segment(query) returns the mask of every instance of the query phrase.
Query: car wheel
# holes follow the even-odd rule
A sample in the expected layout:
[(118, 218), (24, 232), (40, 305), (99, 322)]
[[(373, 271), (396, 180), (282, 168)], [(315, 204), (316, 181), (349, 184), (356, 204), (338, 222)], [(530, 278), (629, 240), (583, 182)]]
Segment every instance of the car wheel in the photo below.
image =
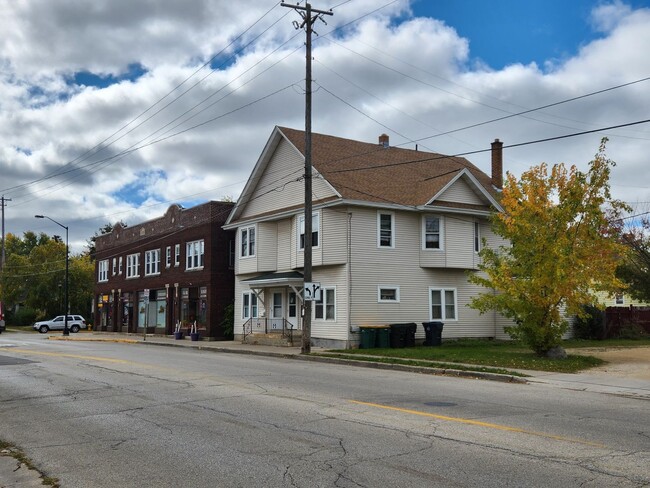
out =
[(43, 326), (40, 326), (38, 330), (39, 330), (40, 333), (47, 333), (49, 331), (49, 327), (45, 325), (41, 325)]
[(70, 331), (73, 333), (78, 333), (80, 329), (81, 328), (77, 325), (73, 325), (70, 327)]

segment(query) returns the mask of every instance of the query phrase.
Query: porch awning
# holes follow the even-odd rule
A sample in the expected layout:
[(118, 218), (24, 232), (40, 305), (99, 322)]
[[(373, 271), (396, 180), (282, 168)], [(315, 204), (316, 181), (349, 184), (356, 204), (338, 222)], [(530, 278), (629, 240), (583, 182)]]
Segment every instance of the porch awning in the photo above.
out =
[(305, 277), (300, 273), (296, 271), (289, 272), (271, 273), (261, 275), (241, 281), (252, 287), (260, 287), (260, 288), (277, 285), (299, 285), (301, 288)]

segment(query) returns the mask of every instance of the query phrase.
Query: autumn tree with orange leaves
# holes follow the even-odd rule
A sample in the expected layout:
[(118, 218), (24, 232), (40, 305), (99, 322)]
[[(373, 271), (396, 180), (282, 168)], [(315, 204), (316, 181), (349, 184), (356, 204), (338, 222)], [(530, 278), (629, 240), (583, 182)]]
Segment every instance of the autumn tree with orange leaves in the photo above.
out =
[(598, 152), (585, 174), (573, 166), (567, 169), (564, 164), (557, 164), (550, 168), (545, 164), (540, 164), (523, 173), (519, 181), (511, 174), (507, 173), (501, 200), (503, 212), (495, 212), (492, 218), (493, 231), (510, 243), (493, 250), (485, 245), (481, 253), (482, 263), (479, 267), (480, 272), (471, 274), (470, 281), (491, 289), (474, 297), (470, 306), (483, 313), (493, 309), (514, 321), (514, 325), (505, 330), (514, 339), (521, 340), (539, 355), (545, 355), (550, 349), (560, 346), (562, 338), (569, 326), (567, 316), (584, 316), (583, 305), (597, 303), (596, 292), (603, 291), (611, 293), (621, 290), (624, 286), (614, 273), (626, 249), (617, 238), (620, 230), (620, 215), (629, 209), (623, 202), (611, 199), (609, 183), (610, 171), (616, 164), (605, 156), (606, 139), (603, 139)]

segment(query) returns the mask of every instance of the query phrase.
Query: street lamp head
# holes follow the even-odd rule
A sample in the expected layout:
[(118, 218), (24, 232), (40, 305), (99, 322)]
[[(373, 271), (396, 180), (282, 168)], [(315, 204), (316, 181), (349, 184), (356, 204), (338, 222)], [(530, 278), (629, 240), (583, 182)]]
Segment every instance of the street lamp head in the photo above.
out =
[(39, 218), (40, 219), (45, 218), (44, 215), (35, 215), (35, 218)]

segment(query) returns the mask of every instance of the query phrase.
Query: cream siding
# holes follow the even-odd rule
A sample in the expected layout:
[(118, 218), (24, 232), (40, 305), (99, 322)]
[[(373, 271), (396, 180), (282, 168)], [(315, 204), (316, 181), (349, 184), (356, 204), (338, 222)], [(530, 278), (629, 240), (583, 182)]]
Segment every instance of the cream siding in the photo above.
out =
[(485, 205), (486, 203), (472, 188), (463, 177), (462, 177), (457, 180), (447, 189), (435, 199), (441, 201), (454, 202), (466, 204), (481, 205)]
[[(443, 333), (444, 337), (493, 337), (501, 332), (502, 324), (497, 324), (494, 314), (482, 315), (467, 306), (472, 297), (485, 289), (467, 282), (466, 270), (460, 269), (429, 269), (421, 267), (417, 259), (413, 259), (421, 250), (420, 228), (421, 224), (421, 213), (395, 212), (396, 226), (399, 230), (394, 249), (382, 249), (376, 247), (376, 210), (354, 209), (352, 213), (352, 236), (353, 248), (351, 254), (351, 326), (376, 325), (405, 322), (415, 322), (419, 325), (417, 337), (422, 338), (424, 333), (421, 323), (430, 320), (429, 301), (429, 287), (456, 289), (457, 320), (447, 322)], [(378, 285), (399, 287), (400, 299), (398, 303), (378, 302)], [(472, 257), (467, 259), (473, 259), (473, 221), (469, 216), (466, 222), (463, 240)], [(452, 226), (445, 229), (446, 240), (459, 226)], [(454, 251), (452, 246), (446, 243), (444, 253), (437, 253), (443, 256)]]
[[(336, 317), (335, 321), (318, 319), (312, 318), (312, 338), (318, 339), (319, 338), (345, 341), (349, 340), (348, 307), (347, 267), (344, 265), (323, 267), (313, 270), (313, 281), (320, 282), (322, 288), (326, 288), (335, 287), (336, 310), (335, 311)], [(314, 306), (312, 303), (312, 315)]]
[[(304, 158), (283, 137), (278, 145), (261, 175), (253, 193), (246, 202), (247, 197), (243, 196), (239, 198), (244, 200), (244, 207), (239, 219), (244, 220), (250, 217), (295, 206), (304, 206), (304, 182), (302, 178), (304, 171)], [(323, 178), (313, 178), (313, 193), (320, 198), (324, 198), (336, 195)]]
[(449, 215), (445, 217), (445, 250), (446, 260), (445, 267), (466, 269), (475, 267), (474, 238), (474, 220), (466, 216)]
[(277, 246), (278, 242), (277, 238), (278, 230), (278, 226), (276, 222), (260, 222), (257, 226), (257, 240), (256, 244), (257, 248), (258, 264), (257, 271), (262, 272), (271, 272), (277, 270)]
[(291, 223), (291, 219), (285, 219), (277, 223), (277, 242), (275, 243), (275, 247), (277, 267), (278, 270), (286, 270), (291, 269), (292, 255), (296, 255), (291, 246), (291, 232), (292, 228)]

